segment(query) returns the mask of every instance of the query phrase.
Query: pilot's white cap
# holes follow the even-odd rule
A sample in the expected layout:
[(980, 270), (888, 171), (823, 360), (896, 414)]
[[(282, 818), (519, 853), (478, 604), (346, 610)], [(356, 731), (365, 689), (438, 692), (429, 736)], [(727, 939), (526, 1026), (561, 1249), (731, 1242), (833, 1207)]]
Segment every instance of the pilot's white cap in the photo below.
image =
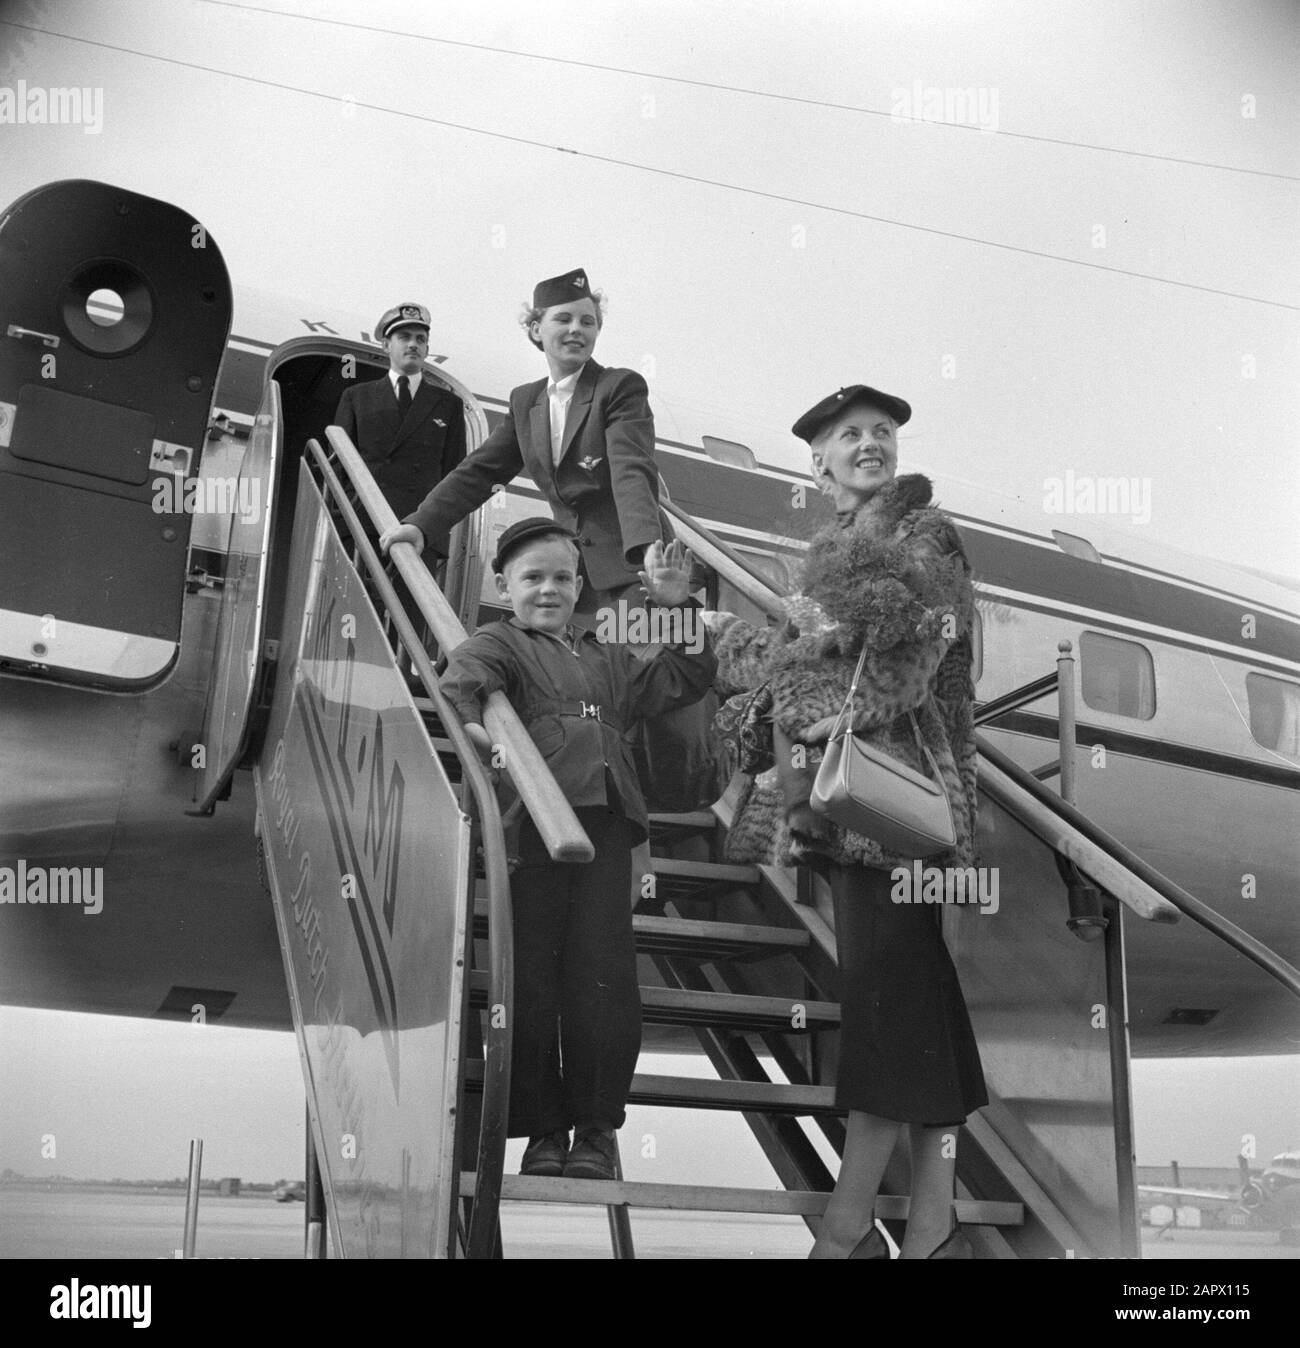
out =
[(395, 328), (407, 326), (421, 326), (427, 333), (431, 328), (430, 311), (419, 303), (403, 302), (385, 311), (376, 327), (377, 341), (384, 342)]

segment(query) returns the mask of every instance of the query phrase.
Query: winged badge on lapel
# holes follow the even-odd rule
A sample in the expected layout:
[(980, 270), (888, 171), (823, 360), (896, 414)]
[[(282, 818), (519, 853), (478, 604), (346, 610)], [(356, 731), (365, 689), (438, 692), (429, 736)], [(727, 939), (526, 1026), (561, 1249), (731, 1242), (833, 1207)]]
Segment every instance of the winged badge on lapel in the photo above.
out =
[(603, 458), (596, 457), (589, 455), (578, 461), (578, 465), (589, 473), (594, 473), (599, 464), (603, 462)]

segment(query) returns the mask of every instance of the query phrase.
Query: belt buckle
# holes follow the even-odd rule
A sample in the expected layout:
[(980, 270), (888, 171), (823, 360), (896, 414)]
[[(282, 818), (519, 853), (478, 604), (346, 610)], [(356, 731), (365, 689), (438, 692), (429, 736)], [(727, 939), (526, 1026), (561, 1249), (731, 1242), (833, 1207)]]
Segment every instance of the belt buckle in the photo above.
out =
[(599, 704), (591, 704), (581, 701), (581, 716), (583, 719), (590, 718), (599, 720), (601, 715), (601, 708)]

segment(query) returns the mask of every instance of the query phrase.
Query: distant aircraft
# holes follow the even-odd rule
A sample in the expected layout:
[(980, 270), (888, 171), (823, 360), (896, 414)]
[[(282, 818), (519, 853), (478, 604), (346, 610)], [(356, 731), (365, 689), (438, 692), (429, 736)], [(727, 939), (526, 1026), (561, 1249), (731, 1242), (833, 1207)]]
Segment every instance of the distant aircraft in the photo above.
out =
[(1279, 1231), (1282, 1245), (1300, 1246), (1300, 1149), (1277, 1154), (1259, 1174), (1253, 1172), (1248, 1158), (1242, 1154), (1237, 1158), (1240, 1186), (1236, 1194), (1161, 1185), (1143, 1184), (1138, 1187), (1142, 1195), (1186, 1200), (1189, 1205), (1213, 1212), (1213, 1225)]

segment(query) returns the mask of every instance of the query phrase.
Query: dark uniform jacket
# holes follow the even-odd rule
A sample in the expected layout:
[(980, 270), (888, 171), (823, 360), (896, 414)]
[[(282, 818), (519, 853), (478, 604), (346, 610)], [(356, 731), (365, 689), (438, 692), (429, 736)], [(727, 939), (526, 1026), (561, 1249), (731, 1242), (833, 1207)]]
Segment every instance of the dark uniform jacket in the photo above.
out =
[(654, 457), (654, 429), (645, 380), (633, 370), (603, 367), (589, 359), (579, 375), (567, 410), (561, 462), (553, 466), (546, 378), (512, 389), (507, 416), (485, 441), (402, 522), (416, 524), (430, 544), (489, 498), (493, 488), (526, 471), (546, 498), (557, 521), (576, 533), (589, 583), (599, 592), (637, 583), (638, 575), (627, 554), (663, 537), (658, 510), (658, 473)]
[(640, 842), (647, 836), (648, 817), (630, 752), (629, 735), (637, 720), (698, 701), (711, 686), (717, 664), (707, 636), (699, 653), (693, 655), (680, 646), (664, 646), (652, 660), (641, 660), (620, 643), (601, 644), (593, 631), (570, 628), (566, 641), (525, 626), (514, 617), (483, 626), (453, 651), (439, 685), (465, 721), (481, 723), (483, 703), (492, 691), (504, 691), (548, 764), (568, 802), (575, 807), (606, 805), (627, 817)]
[[(388, 376), (348, 387), (343, 393), (334, 421), (349, 434), (399, 520), (415, 508), (431, 489), (464, 460), (466, 447), (464, 409), (458, 396), (437, 385), (424, 373), (405, 419), (400, 418), (395, 391)], [(447, 539), (426, 534), (426, 541), (444, 556), (448, 550)]]

